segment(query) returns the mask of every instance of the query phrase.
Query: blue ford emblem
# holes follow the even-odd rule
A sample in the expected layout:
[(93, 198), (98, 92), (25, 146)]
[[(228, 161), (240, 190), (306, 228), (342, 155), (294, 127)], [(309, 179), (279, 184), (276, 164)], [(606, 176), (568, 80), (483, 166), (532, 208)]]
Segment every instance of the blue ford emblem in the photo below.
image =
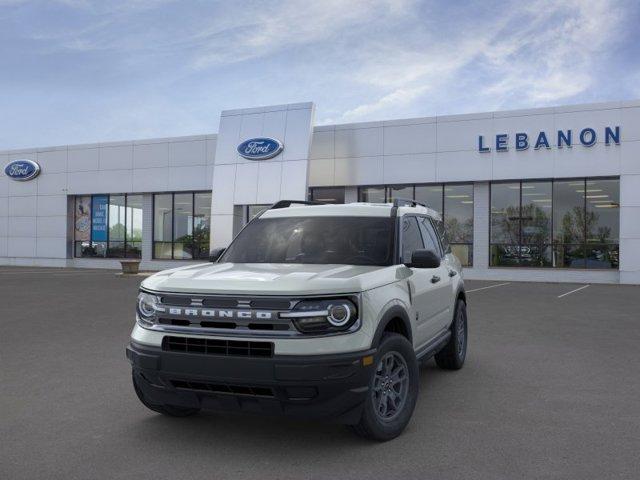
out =
[(249, 139), (241, 143), (237, 148), (238, 153), (244, 158), (252, 160), (263, 160), (275, 157), (283, 150), (284, 146), (280, 141), (270, 138), (264, 138), (255, 138)]
[(18, 181), (26, 181), (37, 177), (41, 170), (39, 164), (29, 159), (21, 159), (10, 162), (4, 169), (6, 175), (12, 179)]

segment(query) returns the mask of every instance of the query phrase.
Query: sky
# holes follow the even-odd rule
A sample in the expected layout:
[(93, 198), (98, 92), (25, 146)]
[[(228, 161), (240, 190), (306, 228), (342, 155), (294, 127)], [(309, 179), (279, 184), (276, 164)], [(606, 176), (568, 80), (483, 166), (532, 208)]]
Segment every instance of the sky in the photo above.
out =
[(316, 124), (344, 123), (632, 99), (640, 99), (640, 2), (605, 0), (528, 1), (382, 0), (181, 1), (155, 0), (52, 0), (44, 1), (0, 0), (0, 150), (43, 146), (216, 133), (221, 110), (306, 101), (316, 102)]

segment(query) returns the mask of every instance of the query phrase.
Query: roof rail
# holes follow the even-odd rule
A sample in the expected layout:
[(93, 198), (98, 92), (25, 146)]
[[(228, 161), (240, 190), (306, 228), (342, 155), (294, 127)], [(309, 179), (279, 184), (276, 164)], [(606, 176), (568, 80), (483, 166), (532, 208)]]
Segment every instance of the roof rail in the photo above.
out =
[(295, 204), (304, 205), (322, 205), (322, 203), (317, 201), (293, 200), (280, 200), (269, 207), (267, 210), (286, 208), (290, 207), (290, 206)]
[(398, 198), (393, 199), (393, 205), (391, 211), (391, 218), (395, 218), (397, 215), (398, 208), (404, 206), (414, 207), (418, 206), (422, 206), (426, 208), (429, 208), (425, 203), (416, 201), (414, 200)]
[(425, 203), (414, 200), (398, 198), (393, 199), (393, 207), (398, 208), (396, 207), (407, 206), (411, 207), (422, 206), (428, 209), (428, 207)]

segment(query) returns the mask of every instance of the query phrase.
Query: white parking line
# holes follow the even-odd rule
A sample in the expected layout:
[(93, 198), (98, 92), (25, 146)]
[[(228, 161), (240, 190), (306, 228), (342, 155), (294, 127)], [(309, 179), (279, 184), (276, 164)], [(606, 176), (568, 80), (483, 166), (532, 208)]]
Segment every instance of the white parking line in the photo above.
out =
[(496, 284), (484, 287), (482, 287), (470, 290), (466, 290), (465, 294), (466, 293), (468, 293), (483, 290), (493, 288), (510, 284), (512, 282), (508, 282), (504, 283)]
[(561, 298), (570, 294), (577, 292), (586, 288), (590, 286), (591, 285), (585, 285), (583, 286), (578, 288), (560, 295), (556, 298)]

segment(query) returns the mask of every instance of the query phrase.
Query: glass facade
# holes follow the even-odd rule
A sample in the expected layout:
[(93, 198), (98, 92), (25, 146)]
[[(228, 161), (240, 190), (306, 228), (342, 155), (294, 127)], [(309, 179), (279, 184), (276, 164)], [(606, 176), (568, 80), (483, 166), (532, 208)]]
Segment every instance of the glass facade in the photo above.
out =
[(114, 194), (112, 195), (98, 195), (76, 196), (74, 200), (74, 257), (131, 258), (141, 258), (142, 230), (142, 195), (130, 194)]
[(547, 267), (605, 269), (618, 267), (619, 221), (619, 179), (608, 179), (585, 178), (581, 179), (550, 181), (495, 182), (491, 184), (490, 266)]
[(153, 231), (153, 259), (205, 259), (209, 256), (211, 192), (181, 192), (179, 193), (171, 193), (153, 194), (153, 218), (154, 222)]
[(345, 187), (318, 187), (310, 189), (310, 194), (309, 196), (310, 200), (319, 202), (323, 203), (340, 204), (345, 204)]
[(473, 221), (474, 209), (473, 184), (432, 184), (430, 185), (403, 185), (362, 187), (358, 189), (358, 195), (359, 201), (377, 203), (392, 202), (394, 198), (401, 198), (419, 201), (425, 204), (442, 215), (451, 250), (458, 258), (464, 266), (471, 266), (473, 262)]

